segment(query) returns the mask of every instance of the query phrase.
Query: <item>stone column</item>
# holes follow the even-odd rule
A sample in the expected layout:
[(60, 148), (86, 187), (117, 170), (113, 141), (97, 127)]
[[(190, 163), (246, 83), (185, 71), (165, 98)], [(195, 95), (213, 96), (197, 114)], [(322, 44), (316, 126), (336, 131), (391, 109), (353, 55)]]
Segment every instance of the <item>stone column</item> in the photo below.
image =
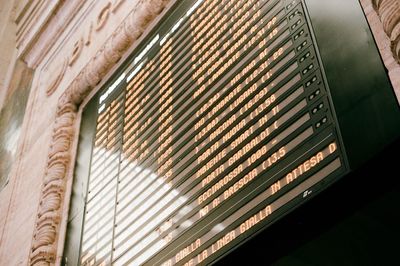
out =
[(378, 14), (383, 25), (384, 30), (388, 36), (390, 40), (391, 44), (391, 49), (394, 57), (397, 62), (400, 63), (400, 0), (372, 0), (373, 6)]

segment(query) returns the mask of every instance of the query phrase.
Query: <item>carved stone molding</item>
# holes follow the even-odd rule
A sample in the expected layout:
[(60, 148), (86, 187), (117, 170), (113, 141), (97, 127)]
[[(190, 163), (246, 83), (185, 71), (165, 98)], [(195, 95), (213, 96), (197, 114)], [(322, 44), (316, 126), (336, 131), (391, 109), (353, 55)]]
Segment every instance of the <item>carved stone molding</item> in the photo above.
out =
[(57, 241), (59, 236), (60, 224), (64, 202), (67, 178), (70, 168), (71, 162), (73, 141), (77, 133), (74, 126), (79, 106), (92, 90), (101, 80), (129, 48), (141, 35), (150, 22), (161, 12), (170, 0), (142, 0), (135, 9), (115, 31), (114, 33), (74, 80), (59, 99), (57, 108), (55, 121), (41, 192), (40, 199), (31, 247), (30, 261), (29, 265), (54, 265), (56, 260), (57, 248)]
[(46, 91), (47, 96), (49, 96), (53, 94), (60, 84), (63, 78), (68, 66), (68, 64), (67, 60), (64, 60), (62, 64), (58, 66), (57, 72), (55, 74), (51, 79), (52, 79)]
[(400, 0), (372, 0), (373, 5), (381, 20), (384, 28), (384, 30), (390, 39), (391, 43), (391, 49), (394, 57), (399, 64), (400, 62)]
[(48, 55), (51, 48), (59, 38), (75, 15), (87, 1), (85, 0), (31, 0), (29, 1), (18, 1), (21, 2), (25, 2), (20, 6), (17, 7), (23, 9), (15, 12), (17, 13), (16, 21), (18, 28), (17, 44), (19, 56), (21, 55), (30, 68), (36, 69), (43, 59)]

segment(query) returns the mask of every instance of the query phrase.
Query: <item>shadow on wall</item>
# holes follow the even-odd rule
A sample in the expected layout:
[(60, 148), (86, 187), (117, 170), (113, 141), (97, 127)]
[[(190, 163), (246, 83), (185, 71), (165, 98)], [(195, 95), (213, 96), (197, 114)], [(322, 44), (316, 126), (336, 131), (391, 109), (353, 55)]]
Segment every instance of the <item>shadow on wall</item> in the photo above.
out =
[(33, 73), (23, 62), (17, 62), (10, 85), (7, 89), (7, 94), (4, 103), (0, 112), (0, 190), (6, 185), (9, 179), (12, 167), (15, 160), (19, 138), (21, 132), (21, 128), (29, 95)]

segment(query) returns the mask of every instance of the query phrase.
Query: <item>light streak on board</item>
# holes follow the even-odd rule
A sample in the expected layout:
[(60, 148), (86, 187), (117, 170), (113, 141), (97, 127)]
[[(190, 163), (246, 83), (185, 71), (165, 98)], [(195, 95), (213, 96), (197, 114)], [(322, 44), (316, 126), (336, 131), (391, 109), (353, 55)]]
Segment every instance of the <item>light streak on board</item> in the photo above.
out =
[[(140, 218), (135, 221), (135, 223), (130, 228), (137, 231), (136, 228), (141, 228), (139, 235), (134, 238), (130, 236), (130, 241), (136, 241), (141, 236), (146, 235), (146, 228), (152, 227), (163, 220), (163, 218), (156, 218), (163, 215), (164, 215), (164, 218), (169, 215), (172, 210), (168, 209), (163, 209), (164, 205), (168, 203), (165, 199), (162, 203), (155, 205), (156, 209), (154, 209), (151, 215), (152, 219), (148, 221), (145, 221), (141, 224), (136, 224), (140, 222)], [(263, 152), (266, 152), (270, 150), (289, 134), (291, 132), (295, 131), (296, 128), (309, 119), (308, 114), (300, 119), (299, 118), (299, 123), (295, 123), (275, 138), (267, 143), (261, 148), (259, 150)], [(298, 145), (313, 133), (310, 128), (306, 133), (299, 136), (299, 140), (295, 139), (290, 143), (286, 145), (287, 152), (294, 148), (293, 146), (294, 144)], [(188, 213), (181, 213), (194, 208), (201, 204), (203, 200), (200, 202), (193, 201), (195, 202), (189, 204), (180, 211), (176, 217), (177, 220), (179, 216), (185, 215)], [(200, 191), (201, 183), (199, 183), (196, 187), (192, 188), (190, 192), (184, 193), (188, 197), (192, 195), (197, 191)], [(233, 174), (229, 174), (225, 176), (227, 180), (223, 182), (228, 185), (230, 180), (231, 182), (235, 176)], [(295, 113), (295, 109), (305, 107), (305, 103), (301, 102), (292, 112)], [(178, 186), (177, 190), (181, 191), (185, 190), (186, 183), (183, 183), (182, 188)], [(146, 216), (139, 215), (134, 213), (132, 213), (133, 216), (138, 217), (145, 218)], [(124, 236), (130, 233), (130, 229), (126, 229)], [(243, 166), (245, 168), (252, 165), (248, 163)], [(183, 206), (178, 205), (173, 207), (176, 209)], [(119, 241), (118, 236), (116, 240), (117, 244)], [(196, 221), (192, 220), (189, 222), (193, 223)], [(289, 119), (286, 117), (281, 117), (284, 119)], [(124, 226), (123, 224), (120, 224), (119, 227)], [(186, 202), (184, 201), (179, 203), (182, 204)], [(173, 197), (170, 201), (174, 201)], [(203, 218), (201, 216), (196, 219)], [(217, 192), (215, 189), (213, 193)], [(259, 172), (262, 172), (261, 168)], [(130, 254), (131, 256), (132, 252), (131, 250)], [(224, 178), (220, 180), (224, 180)], [(167, 196), (163, 196), (164, 198)], [(286, 115), (289, 116), (290, 114)]]
[[(298, 92), (302, 91), (300, 90), (302, 89), (298, 90), (293, 94), (292, 93), (293, 97), (286, 98), (288, 99), (286, 100), (293, 99), (291, 100), (295, 99), (297, 93), (298, 96)], [(283, 109), (283, 107), (284, 109), (287, 103), (287, 101), (285, 101), (285, 102), (278, 105), (277, 104), (278, 109), (279, 107)], [(274, 111), (270, 111), (269, 114), (270, 117), (272, 117), (274, 113)], [(134, 193), (134, 191), (130, 191), (130, 193)], [(264, 119), (265, 121), (267, 117), (265, 117)]]
[[(187, 105), (183, 105), (183, 106), (179, 108), (179, 110), (183, 110), (186, 114), (188, 112), (187, 107), (188, 109)], [(155, 124), (151, 124), (151, 129), (144, 129), (144, 131), (150, 131), (152, 132), (154, 130)], [(154, 110), (152, 111), (146, 111), (142, 113), (145, 113), (154, 112), (155, 109), (156, 111), (156, 107), (153, 105), (151, 110)], [(141, 118), (141, 121), (146, 120), (152, 116), (143, 116), (145, 117)], [(164, 140), (169, 135), (165, 134), (160, 141)], [(193, 107), (194, 109), (194, 106), (190, 106), (190, 111)], [(180, 118), (181, 118), (181, 115), (176, 115)], [(276, 45), (276, 43), (275, 41), (273, 45)], [(221, 85), (217, 85), (215, 86), (219, 86)], [(174, 112), (175, 114), (175, 111)]]
[[(255, 131), (259, 128), (260, 128), (271, 119), (272, 119), (272, 117), (276, 115), (276, 110), (283, 110), (286, 106), (303, 92), (303, 88), (301, 88), (297, 90), (297, 91), (287, 98), (286, 98), (284, 102), (277, 105), (276, 106), (271, 106), (270, 110), (273, 107), (273, 108), (270, 112), (263, 116), (257, 124), (253, 126), (253, 131)], [(243, 123), (249, 123), (253, 120), (250, 119), (251, 116), (255, 116), (254, 112), (252, 112), (252, 113), (245, 118), (244, 117)], [(289, 88), (286, 86), (284, 86), (276, 92), (277, 95), (281, 95), (280, 94), (285, 92)], [(221, 145), (228, 140), (227, 139), (226, 137), (224, 138), (216, 139), (220, 141), (215, 143), (221, 143)], [(135, 195), (139, 194), (138, 191), (130, 190), (129, 193), (131, 193)], [(272, 132), (273, 128), (272, 128), (268, 130), (268, 131)], [(131, 186), (136, 187), (136, 183)], [(263, 108), (263, 105), (260, 105), (260, 108)], [(260, 114), (264, 114), (261, 111)], [(241, 138), (242, 140), (243, 142), (243, 138)], [(122, 201), (121, 204), (123, 204)]]
[[(303, 90), (299, 89), (290, 96), (288, 97), (282, 102), (276, 105), (274, 108), (282, 110), (292, 101), (295, 100), (302, 91)], [(270, 119), (274, 114), (274, 110), (273, 110), (263, 117), (263, 119), (264, 121)], [(132, 182), (128, 185), (127, 183), (127, 186), (135, 187), (138, 185), (139, 179), (137, 179), (137, 182)], [(132, 192), (134, 191), (130, 190), (127, 190), (130, 191), (128, 192), (133, 194)], [(283, 87), (282, 89), (285, 90), (287, 89)], [(123, 201), (121, 203), (123, 206)], [(123, 197), (123, 196), (124, 195), (120, 196)]]
[[(288, 89), (291, 87), (288, 86), (284, 86), (276, 92), (277, 96), (279, 96), (283, 93)], [(185, 160), (183, 160), (180, 162), (181, 164), (185, 162)], [(130, 191), (130, 193), (132, 193), (136, 195), (138, 193), (133, 193), (133, 191)], [(268, 86), (264, 89), (266, 89), (270, 88), (270, 86)], [(247, 118), (248, 122), (250, 122), (250, 118)], [(292, 69), (292, 67), (289, 67), (289, 69)], [(187, 156), (186, 158), (191, 158)], [(263, 122), (265, 119), (264, 117)], [(275, 110), (274, 112), (276, 112)], [(284, 106), (283, 107), (284, 109)], [(239, 117), (239, 114), (238, 115)]]

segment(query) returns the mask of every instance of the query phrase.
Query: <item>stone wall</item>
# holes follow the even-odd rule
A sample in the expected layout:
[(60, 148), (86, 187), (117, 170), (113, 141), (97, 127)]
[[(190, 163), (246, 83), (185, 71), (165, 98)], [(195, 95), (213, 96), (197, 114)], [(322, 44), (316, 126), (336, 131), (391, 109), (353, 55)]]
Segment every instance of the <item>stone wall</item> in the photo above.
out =
[[(56, 265), (60, 264), (64, 241), (68, 211), (80, 116), (82, 107), (132, 49), (146, 30), (169, 2), (169, 0), (67, 0), (35, 0), (31, 1), (19, 0), (16, 10), (15, 23), (16, 30), (13, 50), (17, 56), (12, 60), (23, 60), (34, 72), (30, 95), (22, 125), (22, 134), (18, 142), (17, 157), (12, 167), (9, 182), (0, 193), (0, 265)], [(360, 0), (367, 16), (398, 97), (400, 100), (400, 37), (400, 13), (399, 0)]]

